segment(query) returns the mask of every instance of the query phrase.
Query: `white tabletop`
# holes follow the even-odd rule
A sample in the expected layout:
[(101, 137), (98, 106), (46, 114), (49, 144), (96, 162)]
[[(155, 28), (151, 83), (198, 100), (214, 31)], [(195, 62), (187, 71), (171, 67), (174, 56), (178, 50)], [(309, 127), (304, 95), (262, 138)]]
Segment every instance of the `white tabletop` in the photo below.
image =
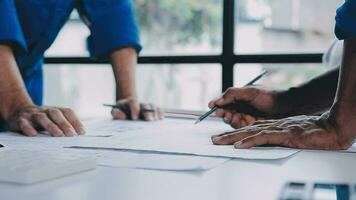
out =
[(285, 181), (290, 180), (334, 182), (347, 182), (352, 181), (356, 182), (356, 154), (348, 153), (322, 152), (316, 151), (303, 151), (288, 159), (282, 161), (260, 161), (234, 160), (226, 163), (212, 170), (204, 172), (183, 172), (148, 170), (128, 169), (121, 168), (99, 167), (96, 170), (82, 173), (72, 176), (27, 186), (11, 184), (0, 184), (0, 199), (9, 200), (14, 199), (18, 200), (22, 199), (31, 200), (78, 200), (82, 199), (89, 200), (125, 199), (134, 200), (149, 200), (202, 199), (206, 200), (213, 199), (223, 199), (227, 200), (246, 199), (252, 200), (257, 199), (276, 199), (282, 186)]

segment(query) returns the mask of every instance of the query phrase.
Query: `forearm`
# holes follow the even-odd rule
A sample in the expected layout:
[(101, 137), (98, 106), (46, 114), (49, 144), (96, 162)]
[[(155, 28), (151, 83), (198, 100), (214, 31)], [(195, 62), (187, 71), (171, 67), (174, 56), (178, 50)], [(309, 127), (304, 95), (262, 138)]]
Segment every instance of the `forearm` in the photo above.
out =
[(129, 98), (131, 97), (136, 98), (135, 74), (135, 68), (137, 64), (137, 54), (135, 49), (133, 48), (125, 48), (113, 52), (110, 56), (116, 83), (117, 98), (120, 99), (125, 98)]
[(338, 87), (334, 103), (330, 111), (330, 119), (340, 127), (340, 131), (350, 136), (355, 136), (354, 126), (356, 119), (356, 37), (351, 39), (345, 40), (344, 45), (344, 51), (342, 65), (340, 71), (340, 75)]
[(281, 117), (287, 117), (297, 115), (304, 115), (318, 114), (323, 112), (327, 110), (332, 106), (335, 96), (339, 75), (339, 68), (327, 72), (299, 86), (290, 88), (284, 92), (282, 92), (278, 95), (276, 105), (282, 107), (277, 115)]
[(20, 106), (27, 105), (32, 105), (33, 103), (27, 92), (16, 63), (14, 56), (10, 47), (6, 45), (0, 44), (0, 113), (2, 118), (7, 119), (16, 108)]

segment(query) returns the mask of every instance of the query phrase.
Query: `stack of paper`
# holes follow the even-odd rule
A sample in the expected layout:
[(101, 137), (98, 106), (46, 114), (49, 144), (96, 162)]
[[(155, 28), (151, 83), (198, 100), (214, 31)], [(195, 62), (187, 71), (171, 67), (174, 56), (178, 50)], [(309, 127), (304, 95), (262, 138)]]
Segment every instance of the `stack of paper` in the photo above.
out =
[(118, 167), (126, 167), (150, 169), (179, 170), (204, 170), (213, 168), (233, 158), (254, 159), (281, 159), (295, 154), (299, 150), (280, 148), (257, 148), (246, 150), (235, 150), (232, 145), (222, 146), (216, 146), (211, 143), (211, 135), (233, 130), (229, 126), (219, 121), (213, 120), (207, 120), (197, 125), (193, 125), (194, 120), (174, 119), (166, 119), (162, 121), (154, 122), (115, 121), (108, 119), (103, 120), (93, 120), (85, 123), (87, 134), (83, 136), (73, 137), (54, 138), (45, 134), (32, 138), (23, 136), (17, 133), (5, 132), (0, 134), (0, 143), (13, 148), (30, 149), (53, 149), (66, 148), (71, 151), (77, 151), (81, 153), (86, 153), (95, 154), (98, 158), (99, 165)]
[[(100, 126), (104, 126), (108, 132), (102, 132), (102, 134), (114, 134), (110, 140), (102, 140), (91, 143), (74, 145), (74, 147), (119, 150), (131, 150), (158, 153), (164, 153), (184, 155), (195, 155), (215, 157), (254, 159), (279, 159), (288, 157), (299, 151), (295, 149), (281, 148), (277, 147), (273, 148), (255, 148), (243, 150), (234, 149), (232, 145), (225, 145), (221, 146), (213, 145), (211, 141), (211, 136), (217, 134), (233, 130), (229, 126), (219, 121), (206, 121), (194, 126), (193, 120), (173, 119), (165, 119), (167, 120), (152, 123), (142, 122), (105, 121), (88, 124), (88, 127), (101, 130)], [(123, 134), (116, 131), (121, 126), (129, 126), (141, 127), (133, 131), (128, 131)]]

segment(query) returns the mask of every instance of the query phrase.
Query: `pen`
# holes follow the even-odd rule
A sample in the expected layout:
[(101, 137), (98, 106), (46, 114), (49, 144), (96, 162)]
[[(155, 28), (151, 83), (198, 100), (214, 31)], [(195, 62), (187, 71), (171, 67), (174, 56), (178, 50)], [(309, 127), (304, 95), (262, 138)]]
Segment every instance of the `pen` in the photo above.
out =
[[(118, 105), (104, 104), (103, 105), (103, 106), (115, 108), (124, 110), (128, 109), (124, 106)], [(153, 109), (147, 109), (142, 108), (141, 107), (140, 112), (146, 113), (147, 112), (155, 112), (155, 110)]]
[[(215, 112), (218, 108), (217, 106), (214, 106), (212, 109), (201, 116), (195, 121), (195, 124), (198, 124), (199, 123), (210, 115)], [(263, 73), (262, 73), (252, 80), (245, 85), (245, 87), (248, 86), (252, 85), (257, 81), (267, 74), (269, 72), (265, 70), (264, 69)]]

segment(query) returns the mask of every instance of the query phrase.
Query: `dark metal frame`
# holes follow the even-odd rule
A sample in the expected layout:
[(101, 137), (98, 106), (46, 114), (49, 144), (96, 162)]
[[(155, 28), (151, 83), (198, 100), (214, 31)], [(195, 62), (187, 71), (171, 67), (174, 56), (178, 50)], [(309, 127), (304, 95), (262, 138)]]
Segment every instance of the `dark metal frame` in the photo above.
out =
[[(235, 64), (242, 63), (318, 63), (322, 62), (322, 53), (290, 54), (251, 54), (243, 55), (234, 53), (235, 36), (234, 32), (235, 22), (234, 24), (235, 14), (235, 0), (224, 0), (223, 7), (223, 34), (222, 55), (207, 55), (185, 56), (145, 56), (139, 57), (138, 62), (141, 64), (215, 64), (221, 64), (222, 68), (222, 89), (223, 91), (232, 86), (234, 81), (233, 73)], [(94, 61), (86, 57), (49, 57), (45, 59), (45, 63), (50, 64), (105, 64), (109, 62), (101, 61)]]

